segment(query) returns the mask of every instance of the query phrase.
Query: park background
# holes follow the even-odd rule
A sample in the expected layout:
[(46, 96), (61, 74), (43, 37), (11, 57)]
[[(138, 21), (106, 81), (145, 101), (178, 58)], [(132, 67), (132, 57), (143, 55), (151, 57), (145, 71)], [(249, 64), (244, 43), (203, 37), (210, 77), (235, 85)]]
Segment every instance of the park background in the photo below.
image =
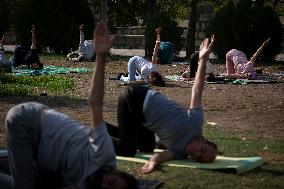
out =
[[(212, 171), (162, 166), (156, 171), (148, 175), (140, 175), (136, 171), (142, 164), (129, 163), (118, 161), (119, 168), (129, 172), (142, 179), (155, 179), (163, 182), (162, 188), (263, 188), (284, 188), (284, 134), (283, 77), (276, 77), (279, 82), (272, 84), (255, 84), (243, 85), (221, 84), (206, 84), (203, 96), (206, 120), (209, 122), (204, 125), (204, 135), (218, 144), (219, 148), (219, 155), (238, 157), (253, 156), (261, 156), (264, 160), (264, 165), (240, 176), (232, 172)], [(208, 34), (204, 32), (218, 11), (229, 8), (228, 15), (223, 17), (222, 24), (226, 23), (226, 18), (233, 18), (237, 22), (244, 19), (240, 28), (243, 37), (254, 35), (259, 37), (259, 41), (239, 40), (253, 43), (256, 47), (267, 35), (275, 32), (275, 41), (271, 47), (273, 51), (267, 51), (269, 57), (260, 57), (257, 62), (256, 67), (262, 69), (264, 74), (271, 75), (284, 72), (282, 55), (283, 49), (283, 26), (277, 31), (270, 31), (272, 22), (277, 28), (283, 19), (283, 1), (265, 1), (261, 0), (249, 1), (162, 1), (137, 1), (130, 4), (126, 1), (108, 1), (108, 13), (110, 32), (116, 35), (115, 47), (108, 58), (105, 81), (106, 82), (104, 116), (105, 120), (117, 125), (116, 110), (116, 104), (119, 93), (123, 87), (108, 79), (120, 72), (127, 70), (127, 62), (130, 56), (140, 53), (145, 56), (153, 44), (155, 27), (164, 23), (164, 32), (169, 31), (165, 39), (171, 39), (184, 42), (179, 46), (183, 60), (187, 61), (186, 56), (199, 45), (199, 40)], [(36, 24), (38, 29), (39, 44), (42, 49), (40, 56), (44, 64), (68, 67), (80, 67), (92, 69), (95, 63), (91, 62), (74, 63), (65, 60), (66, 52), (73, 48), (78, 48), (79, 24), (83, 22), (78, 11), (87, 10), (79, 6), (91, 6), (89, 17), (87, 38), (91, 38), (93, 28), (99, 17), (100, 1), (80, 1), (87, 2), (85, 5), (77, 4), (79, 1), (56, 0), (0, 0), (0, 10), (8, 13), (1, 12), (1, 26), (0, 31), (11, 37), (10, 43), (11, 47), (20, 42), (30, 43), (30, 24)], [(0, 143), (5, 146), (4, 120), (7, 112), (12, 106), (22, 102), (35, 101), (46, 104), (73, 117), (77, 120), (89, 126), (90, 124), (89, 108), (86, 100), (88, 95), (92, 73), (41, 76), (14, 77), (10, 75), (0, 75)], [(167, 82), (166, 87), (151, 87), (179, 103), (188, 106), (191, 88), (190, 84), (178, 82)], [(178, 64), (171, 65), (159, 65), (159, 71), (164, 75), (175, 75), (185, 70), (188, 65)], [(264, 10), (278, 17), (273, 17), (276, 22), (262, 21), (258, 26), (259, 21), (254, 19), (254, 8), (258, 10)], [(211, 61), (215, 67), (214, 73), (223, 73), (225, 69), (222, 56), (211, 56)], [(252, 49), (248, 44), (233, 44), (232, 37), (240, 38), (237, 34), (231, 35), (221, 35), (227, 37), (224, 41), (234, 45), (244, 45)], [(54, 41), (67, 49), (46, 49), (47, 46), (51, 46)], [(236, 28), (230, 23), (219, 29)], [(143, 18), (149, 14), (154, 19), (147, 22)], [(260, 11), (261, 19), (270, 18)], [(129, 16), (132, 10), (141, 16)], [(195, 14), (197, 22), (192, 26), (192, 18)], [(129, 44), (137, 39), (139, 46)], [(236, 10), (249, 11), (244, 13), (237, 13)], [(195, 25), (196, 33), (191, 30)], [(9, 8), (2, 6), (6, 2)], [(163, 15), (161, 19), (156, 19), (159, 15)], [(137, 28), (142, 33), (135, 33)], [(261, 29), (253, 29), (261, 25)], [(16, 8), (21, 11), (16, 14)], [(209, 19), (204, 24), (205, 17)], [(48, 19), (43, 23), (42, 18)], [(56, 20), (63, 20), (59, 24)], [(189, 38), (187, 34), (194, 34)], [(42, 37), (48, 34), (50, 37)], [(120, 47), (119, 38), (122, 42)], [(9, 51), (8, 56), (13, 54)], [(132, 21), (136, 17), (136, 22)]]

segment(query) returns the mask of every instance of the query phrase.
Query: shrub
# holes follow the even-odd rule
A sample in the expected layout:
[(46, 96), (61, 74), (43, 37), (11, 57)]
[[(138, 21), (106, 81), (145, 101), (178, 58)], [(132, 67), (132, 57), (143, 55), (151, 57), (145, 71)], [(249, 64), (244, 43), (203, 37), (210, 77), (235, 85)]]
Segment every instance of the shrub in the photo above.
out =
[(270, 44), (266, 46), (262, 53), (260, 54), (260, 58), (265, 59), (273, 59), (276, 55), (280, 53), (281, 48), (282, 28), (279, 18), (271, 7), (267, 6), (262, 6), (255, 3), (254, 5), (252, 1), (240, 0), (235, 6), (232, 0), (230, 0), (222, 6), (216, 11), (215, 15), (206, 31), (206, 35), (215, 34), (216, 39), (216, 43), (214, 49), (214, 53), (219, 57), (225, 57), (226, 52), (231, 49), (235, 48), (241, 50), (250, 58), (257, 49), (267, 38), (271, 37)]
[(1, 21), (0, 32), (0, 36), (1, 38), (4, 33), (8, 25), (8, 20), (9, 14), (8, 9), (9, 11), (8, 6), (8, 0), (1, 0), (0, 3), (0, 15)]
[(94, 27), (94, 23), (92, 13), (90, 8), (86, 0), (71, 0), (73, 1), (65, 0), (27, 0), (23, 1), (19, 1), (18, 9), (16, 9), (16, 30), (17, 38), (18, 42), (22, 43), (26, 45), (30, 45), (30, 37), (31, 39), (30, 29), (32, 24), (36, 25), (37, 31), (37, 39), (39, 47), (49, 47), (57, 53), (67, 53), (71, 48), (76, 49), (78, 48), (79, 40), (79, 25), (84, 22), (85, 26), (85, 38), (88, 39), (92, 38), (92, 31)]
[(176, 21), (167, 14), (167, 12), (160, 12), (162, 13), (158, 13), (154, 14), (154, 16), (150, 18), (146, 18), (145, 23), (146, 21), (145, 38), (145, 43), (146, 55), (148, 58), (151, 57), (155, 44), (156, 38), (156, 31), (155, 31), (157, 27), (161, 27), (162, 28), (161, 35), (161, 41), (165, 41), (173, 43), (175, 50), (175, 54), (178, 54), (181, 50), (183, 46), (183, 42), (184, 40), (182, 37), (182, 30), (178, 25)]

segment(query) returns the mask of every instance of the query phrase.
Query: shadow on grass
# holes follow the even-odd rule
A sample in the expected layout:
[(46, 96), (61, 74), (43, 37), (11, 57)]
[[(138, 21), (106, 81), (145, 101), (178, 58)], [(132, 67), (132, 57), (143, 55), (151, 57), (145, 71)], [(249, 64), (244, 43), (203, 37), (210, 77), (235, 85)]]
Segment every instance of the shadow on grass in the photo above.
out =
[(3, 97), (5, 96), (0, 96), (0, 101), (4, 101), (11, 104), (18, 104), (31, 101), (36, 102), (42, 103), (53, 108), (66, 107), (76, 108), (80, 108), (84, 106), (88, 105), (88, 104), (86, 99), (72, 98), (74, 97), (64, 96), (9, 96)]
[(112, 55), (107, 57), (111, 59), (111, 61), (127, 61), (128, 63), (128, 60), (133, 56), (128, 56), (116, 55)]
[[(273, 176), (284, 176), (284, 172), (283, 168), (281, 169), (279, 165), (279, 164), (272, 165), (267, 163), (266, 163), (261, 167), (259, 167), (249, 172), (255, 174), (263, 173), (267, 173)], [(284, 166), (283, 164), (282, 168)]]

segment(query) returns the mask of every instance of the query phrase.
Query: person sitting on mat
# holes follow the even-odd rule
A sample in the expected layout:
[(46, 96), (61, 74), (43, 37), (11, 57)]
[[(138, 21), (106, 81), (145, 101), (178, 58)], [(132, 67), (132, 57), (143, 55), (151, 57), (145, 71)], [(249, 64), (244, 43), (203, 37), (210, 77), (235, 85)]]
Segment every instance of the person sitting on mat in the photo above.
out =
[(0, 173), (0, 189), (34, 189), (43, 188), (53, 189), (57, 188), (68, 189), (94, 189), (98, 188), (119, 189), (133, 189), (137, 188), (137, 181), (135, 177), (124, 172), (116, 170), (116, 158), (111, 138), (108, 133), (103, 118), (103, 107), (105, 58), (106, 54), (112, 46), (114, 37), (108, 35), (108, 30), (106, 22), (99, 22), (94, 32), (94, 41), (97, 53), (96, 62), (89, 98), (92, 121), (92, 127), (87, 127), (66, 115), (39, 103), (33, 102), (28, 102), (17, 105), (10, 109), (5, 120), (6, 138), (11, 175)]
[(72, 61), (93, 61), (95, 58), (95, 49), (94, 45), (93, 40), (84, 40), (84, 24), (83, 24), (79, 26), (80, 34), (80, 38), (79, 47), (77, 52), (72, 52), (67, 55), (67, 60)]
[[(124, 83), (128, 85), (145, 84), (150, 84), (160, 86), (164, 86), (165, 82), (161, 74), (159, 72), (158, 74), (158, 69), (157, 65), (159, 62), (157, 54), (160, 47), (160, 33), (161, 29), (157, 27), (156, 31), (157, 35), (156, 43), (153, 51), (152, 60), (151, 62), (142, 57), (138, 56), (135, 56), (129, 59), (128, 64), (128, 75), (122, 75), (121, 80), (127, 81)], [(136, 75), (136, 73), (137, 74), (141, 77), (138, 81)]]
[(150, 173), (160, 164), (168, 160), (181, 159), (186, 159), (189, 155), (194, 161), (207, 163), (214, 161), (217, 155), (217, 148), (216, 144), (206, 139), (202, 135), (202, 127), (204, 122), (204, 118), (202, 104), (202, 94), (205, 78), (206, 62), (208, 61), (214, 42), (214, 35), (210, 40), (206, 39), (200, 44), (199, 59), (199, 64), (192, 89), (191, 101), (189, 109), (172, 101), (165, 96), (144, 86), (131, 86), (124, 89), (119, 96), (117, 113), (118, 119), (118, 126), (107, 124), (108, 131), (112, 137), (114, 145), (117, 155), (126, 156), (135, 156), (138, 149), (141, 152), (153, 152), (156, 146), (155, 137), (155, 133), (159, 138), (164, 146), (168, 149), (162, 152), (154, 153), (150, 160), (139, 170), (142, 173)]
[(220, 77), (226, 78), (241, 79), (255, 79), (257, 75), (256, 71), (253, 68), (255, 62), (257, 58), (264, 48), (269, 42), (270, 38), (265, 41), (262, 44), (253, 55), (249, 61), (248, 60), (246, 55), (241, 51), (236, 49), (232, 49), (226, 53), (226, 66), (227, 72)]

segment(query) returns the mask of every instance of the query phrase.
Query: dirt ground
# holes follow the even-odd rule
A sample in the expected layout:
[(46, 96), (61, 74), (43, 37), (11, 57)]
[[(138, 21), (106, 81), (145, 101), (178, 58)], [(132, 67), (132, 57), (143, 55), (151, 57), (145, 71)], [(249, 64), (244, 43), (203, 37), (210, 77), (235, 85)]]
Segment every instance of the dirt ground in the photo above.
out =
[[(251, 137), (281, 139), (284, 135), (284, 82), (284, 78), (277, 78), (281, 83), (265, 84), (251, 84), (245, 85), (223, 84), (206, 84), (203, 95), (205, 115), (207, 121), (216, 123), (216, 126), (225, 130), (233, 131), (237, 136), (247, 138)], [(87, 99), (90, 82), (91, 74), (71, 74), (76, 82), (76, 89), (72, 92), (72, 96), (76, 99), (70, 100), (65, 96), (53, 96), (49, 93), (45, 96), (30, 97), (26, 96), (22, 97), (14, 96), (10, 96), (0, 97), (0, 143), (4, 144), (4, 120), (7, 112), (12, 106), (21, 102), (32, 101), (36, 101), (44, 103), (51, 107), (63, 112), (86, 124), (90, 123), (89, 109), (85, 99)], [(124, 86), (119, 86), (117, 82), (107, 79), (113, 76), (120, 72), (126, 72), (127, 68), (127, 61), (113, 61), (107, 64), (104, 116), (107, 121), (116, 124), (116, 104), (119, 92)], [(179, 103), (189, 106), (189, 102), (192, 84), (179, 82), (167, 81), (166, 87), (151, 87), (159, 91)], [(186, 69), (187, 65), (168, 66), (170, 65), (159, 65), (159, 71), (164, 75), (169, 75), (178, 74)], [(55, 61), (45, 60), (45, 64), (78, 67), (90, 67), (91, 63), (72, 63), (64, 61)], [(271, 74), (283, 71), (283, 64), (278, 66), (260, 66), (265, 74)], [(225, 70), (224, 65), (216, 65), (215, 69), (215, 73), (221, 73)]]

